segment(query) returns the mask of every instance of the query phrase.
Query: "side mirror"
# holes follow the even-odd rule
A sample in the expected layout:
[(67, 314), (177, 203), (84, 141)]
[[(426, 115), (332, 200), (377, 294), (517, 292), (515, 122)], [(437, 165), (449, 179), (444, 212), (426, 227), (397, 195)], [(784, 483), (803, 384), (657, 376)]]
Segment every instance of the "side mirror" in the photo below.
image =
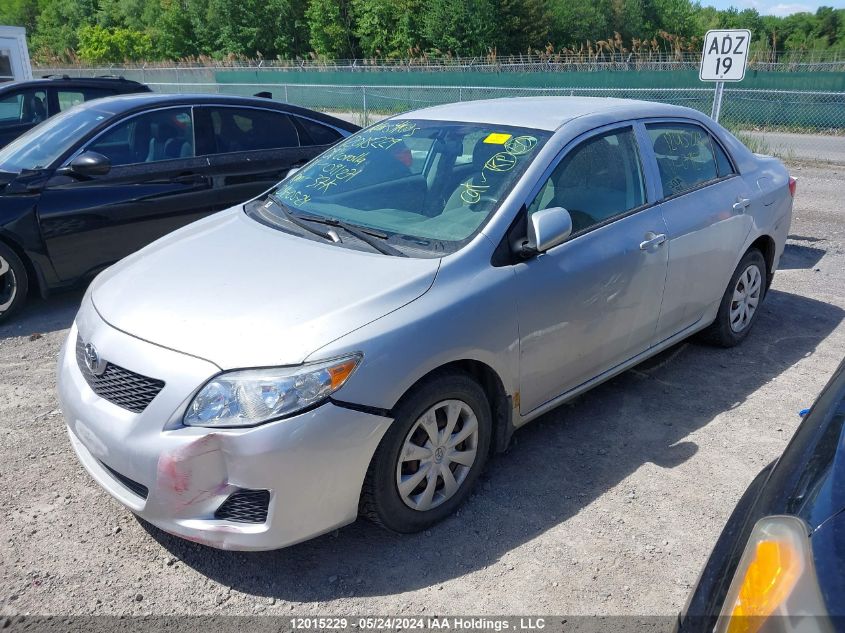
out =
[(530, 216), (528, 224), (528, 241), (527, 248), (535, 253), (542, 253), (562, 243), (570, 236), (573, 227), (571, 217), (568, 211), (561, 207), (554, 207), (538, 211)]
[(62, 174), (86, 177), (100, 176), (108, 174), (111, 168), (110, 161), (107, 157), (99, 153), (91, 151), (86, 151), (76, 157), (65, 167), (59, 170)]

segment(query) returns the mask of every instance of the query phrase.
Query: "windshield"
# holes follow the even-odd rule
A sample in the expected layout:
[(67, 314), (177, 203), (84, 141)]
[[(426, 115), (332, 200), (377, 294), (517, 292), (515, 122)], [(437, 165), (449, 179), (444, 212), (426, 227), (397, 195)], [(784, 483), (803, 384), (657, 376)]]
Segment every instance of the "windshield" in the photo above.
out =
[(78, 141), (84, 135), (110, 115), (88, 108), (74, 108), (48, 119), (27, 132), (0, 150), (0, 171), (17, 172), (26, 169), (42, 169), (50, 166)]
[[(392, 119), (366, 129), (342, 141), (281, 183), (275, 191), (275, 198), (288, 207), (288, 211), (307, 217), (338, 220), (384, 233), (389, 241), (399, 246), (410, 239), (414, 248), (455, 251), (481, 228), (551, 134), (543, 131), (503, 126), (404, 119)], [(265, 208), (283, 220), (285, 210)]]

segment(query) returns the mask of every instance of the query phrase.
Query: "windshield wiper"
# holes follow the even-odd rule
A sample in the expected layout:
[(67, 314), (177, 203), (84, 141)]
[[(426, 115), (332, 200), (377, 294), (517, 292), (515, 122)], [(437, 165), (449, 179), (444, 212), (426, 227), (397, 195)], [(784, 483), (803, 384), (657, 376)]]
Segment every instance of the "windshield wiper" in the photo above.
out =
[(384, 241), (388, 239), (388, 235), (374, 230), (360, 228), (335, 218), (315, 218), (309, 217), (310, 220), (341, 228), (355, 237), (371, 246), (382, 253), (393, 256), (407, 257), (407, 255)]
[(296, 215), (285, 205), (279, 197), (272, 193), (269, 193), (268, 198), (281, 209), (286, 219), (293, 224), (311, 233), (319, 236), (331, 242), (336, 243), (341, 241), (335, 232), (331, 231), (324, 231), (312, 226)]

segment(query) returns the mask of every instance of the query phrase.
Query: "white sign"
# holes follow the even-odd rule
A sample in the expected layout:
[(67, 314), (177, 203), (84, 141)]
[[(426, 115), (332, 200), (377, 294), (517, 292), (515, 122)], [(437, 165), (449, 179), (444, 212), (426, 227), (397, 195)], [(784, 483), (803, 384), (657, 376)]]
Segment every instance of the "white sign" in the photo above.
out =
[(750, 30), (711, 30), (706, 33), (699, 75), (700, 81), (739, 82), (744, 78), (751, 37)]

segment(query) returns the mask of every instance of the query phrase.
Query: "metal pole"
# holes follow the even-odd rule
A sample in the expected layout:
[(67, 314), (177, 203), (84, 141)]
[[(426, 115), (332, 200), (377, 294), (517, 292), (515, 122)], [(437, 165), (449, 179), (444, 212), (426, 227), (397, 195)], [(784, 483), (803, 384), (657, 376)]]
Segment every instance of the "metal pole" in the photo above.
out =
[(285, 94), (284, 101), (287, 103), (289, 103), (288, 91), (288, 84), (284, 84), (284, 96)]
[(724, 83), (723, 81), (716, 82), (711, 117), (714, 121), (718, 122), (719, 120), (722, 102)]
[(363, 125), (365, 128), (368, 124), (368, 110), (367, 105), (366, 86), (362, 86), (363, 106)]

